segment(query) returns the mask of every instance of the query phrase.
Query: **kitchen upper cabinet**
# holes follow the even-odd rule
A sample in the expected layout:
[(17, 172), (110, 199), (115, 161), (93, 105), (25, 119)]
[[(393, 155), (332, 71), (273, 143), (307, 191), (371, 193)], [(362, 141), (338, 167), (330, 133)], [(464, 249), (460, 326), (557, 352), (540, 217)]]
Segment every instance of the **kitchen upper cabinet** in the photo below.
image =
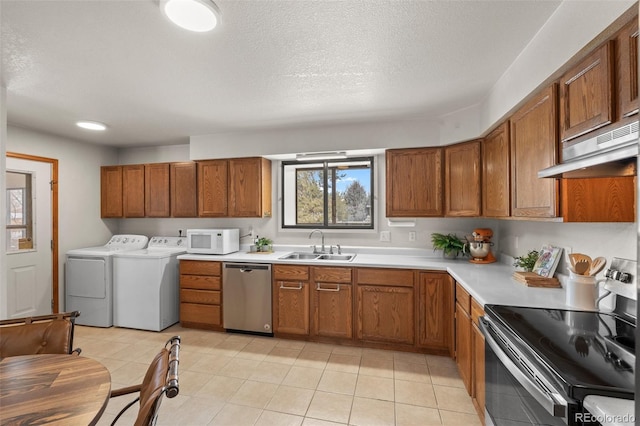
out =
[(183, 327), (222, 330), (222, 309), (221, 262), (180, 260), (180, 322)]
[(352, 269), (337, 267), (311, 267), (312, 280), (311, 285), (311, 334), (315, 336), (332, 337), (347, 339), (353, 339), (353, 312)]
[(271, 217), (271, 161), (257, 156), (252, 158), (238, 158), (229, 160), (229, 189), (228, 193), (229, 201), (229, 216), (234, 217)]
[(229, 165), (228, 160), (221, 160), (197, 161), (197, 180), (198, 202), (198, 216), (203, 217), (228, 217), (228, 171)]
[(273, 310), (273, 319), (274, 333), (279, 334), (286, 334), (308, 336), (310, 332), (310, 298), (309, 267), (302, 265), (274, 265), (273, 270), (273, 298), (272, 302)]
[(538, 171), (556, 164), (557, 156), (557, 141), (556, 86), (552, 85), (539, 93), (518, 110), (511, 118), (510, 128), (511, 148), (511, 189), (512, 217), (542, 217), (546, 218), (558, 216), (558, 184), (556, 179), (542, 178), (537, 177)]
[(123, 174), (123, 217), (145, 217), (145, 165), (128, 165), (126, 166), (122, 166)]
[(445, 216), (452, 217), (476, 217), (481, 215), (481, 147), (480, 140), (448, 146), (444, 149), (445, 159)]
[(169, 217), (171, 212), (170, 197), (170, 167), (169, 163), (155, 163), (144, 165), (145, 175), (145, 192), (144, 196), (145, 204), (145, 217)]
[(638, 19), (636, 17), (620, 31), (616, 39), (616, 73), (618, 85), (617, 96), (618, 94), (618, 121), (638, 113)]
[(482, 154), (482, 207), (483, 215), (487, 217), (506, 217), (510, 216), (510, 137), (509, 122), (507, 121), (491, 132), (483, 141)]
[(101, 218), (119, 218), (123, 216), (123, 181), (122, 166), (101, 166)]
[(608, 41), (575, 66), (566, 71), (560, 79), (560, 114), (561, 140), (564, 142), (611, 123), (614, 119), (613, 110), (614, 75), (613, 70), (613, 42)]
[(271, 217), (271, 161), (260, 157), (198, 161), (197, 177), (198, 183), (198, 216), (203, 217)]
[(454, 335), (454, 281), (448, 273), (426, 272), (420, 272), (417, 288), (418, 315), (417, 320), (418, 327), (417, 346), (440, 352), (453, 357)]
[(413, 345), (415, 340), (414, 293), (414, 274), (413, 270), (365, 268), (357, 268), (357, 337), (361, 340), (373, 342), (402, 344)]
[(443, 154), (441, 148), (418, 148), (414, 149), (395, 149), (386, 151), (386, 217), (430, 217), (443, 215), (443, 177), (442, 158)]
[(636, 176), (626, 176), (624, 177), (609, 177), (582, 179), (565, 179), (561, 180), (562, 190), (562, 204), (563, 218), (565, 222), (634, 222), (636, 217)]
[(471, 335), (472, 329), (471, 312), (471, 297), (460, 285), (456, 283), (456, 299), (455, 316), (456, 344), (455, 355), (459, 373), (468, 393), (472, 395), (472, 339)]
[(197, 167), (195, 162), (183, 162), (179, 163), (171, 163), (170, 168), (170, 183), (171, 205), (171, 217), (197, 217), (198, 213), (197, 208), (197, 183), (196, 179), (197, 173)]

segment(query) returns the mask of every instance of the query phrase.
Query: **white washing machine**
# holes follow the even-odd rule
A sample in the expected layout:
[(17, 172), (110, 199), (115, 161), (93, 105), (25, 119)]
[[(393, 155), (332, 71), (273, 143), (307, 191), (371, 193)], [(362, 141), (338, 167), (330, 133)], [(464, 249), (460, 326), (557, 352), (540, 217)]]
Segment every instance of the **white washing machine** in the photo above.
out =
[(160, 331), (178, 322), (179, 318), (179, 262), (176, 257), (187, 252), (187, 242), (186, 237), (152, 237), (147, 249), (117, 253), (114, 257), (114, 326), (156, 331)]
[(76, 324), (103, 327), (111, 327), (113, 323), (113, 266), (112, 257), (117, 253), (132, 250), (138, 250), (147, 246), (148, 237), (141, 235), (115, 235), (103, 246), (91, 247), (71, 250), (66, 253), (65, 282), (65, 311), (78, 311), (82, 314), (76, 319)]

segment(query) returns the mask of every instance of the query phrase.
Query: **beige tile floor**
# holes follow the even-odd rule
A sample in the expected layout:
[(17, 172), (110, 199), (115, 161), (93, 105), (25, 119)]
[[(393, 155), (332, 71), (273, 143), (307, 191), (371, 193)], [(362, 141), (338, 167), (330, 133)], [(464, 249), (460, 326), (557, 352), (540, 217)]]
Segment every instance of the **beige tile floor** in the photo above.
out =
[[(158, 425), (301, 425), (308, 426), (347, 425), (479, 425), (479, 420), (451, 359), (437, 356), (343, 346), (188, 329), (177, 325), (159, 333), (112, 327), (108, 329), (76, 326), (74, 346), (82, 348), (82, 355), (98, 360), (110, 369), (113, 388), (140, 383), (150, 361), (170, 337), (177, 334), (182, 338), (180, 361), (180, 394), (173, 399), (163, 398)], [(130, 395), (111, 399), (99, 424), (108, 425), (123, 406), (135, 397)], [(134, 406), (117, 424), (130, 425), (138, 406)]]

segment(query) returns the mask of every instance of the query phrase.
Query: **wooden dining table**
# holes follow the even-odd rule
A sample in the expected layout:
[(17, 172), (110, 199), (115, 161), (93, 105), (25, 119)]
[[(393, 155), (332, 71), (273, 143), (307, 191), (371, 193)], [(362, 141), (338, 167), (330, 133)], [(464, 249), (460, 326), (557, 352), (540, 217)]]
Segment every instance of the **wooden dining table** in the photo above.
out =
[(3, 358), (0, 362), (0, 425), (41, 425), (45, 424), (74, 425), (92, 425), (96, 424), (108, 403), (111, 389), (111, 380), (110, 373), (104, 365), (93, 359), (74, 355), (28, 355)]

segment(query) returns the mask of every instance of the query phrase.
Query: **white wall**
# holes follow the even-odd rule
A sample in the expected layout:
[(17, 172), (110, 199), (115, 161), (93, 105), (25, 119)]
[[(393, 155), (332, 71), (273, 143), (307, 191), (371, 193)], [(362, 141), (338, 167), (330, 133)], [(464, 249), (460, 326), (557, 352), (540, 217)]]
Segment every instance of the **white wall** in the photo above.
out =
[(69, 249), (94, 246), (104, 244), (117, 229), (118, 223), (114, 219), (101, 220), (100, 215), (100, 165), (117, 164), (117, 153), (115, 149), (54, 136), (15, 126), (8, 125), (6, 151), (59, 159), (58, 189), (59, 201), (58, 223), (59, 237), (59, 298), (61, 310), (64, 309), (64, 268), (65, 254)]
[[(7, 290), (6, 243), (6, 232), (2, 231), (0, 234), (0, 319), (7, 319)], [(7, 137), (6, 114), (6, 88), (3, 84), (0, 88), (0, 176), (6, 176), (6, 141)], [(6, 196), (0, 196), (0, 212), (6, 212)], [(6, 230), (6, 214), (0, 214), (0, 229)], [(0, 194), (6, 194), (6, 181), (3, 177), (0, 181)]]

